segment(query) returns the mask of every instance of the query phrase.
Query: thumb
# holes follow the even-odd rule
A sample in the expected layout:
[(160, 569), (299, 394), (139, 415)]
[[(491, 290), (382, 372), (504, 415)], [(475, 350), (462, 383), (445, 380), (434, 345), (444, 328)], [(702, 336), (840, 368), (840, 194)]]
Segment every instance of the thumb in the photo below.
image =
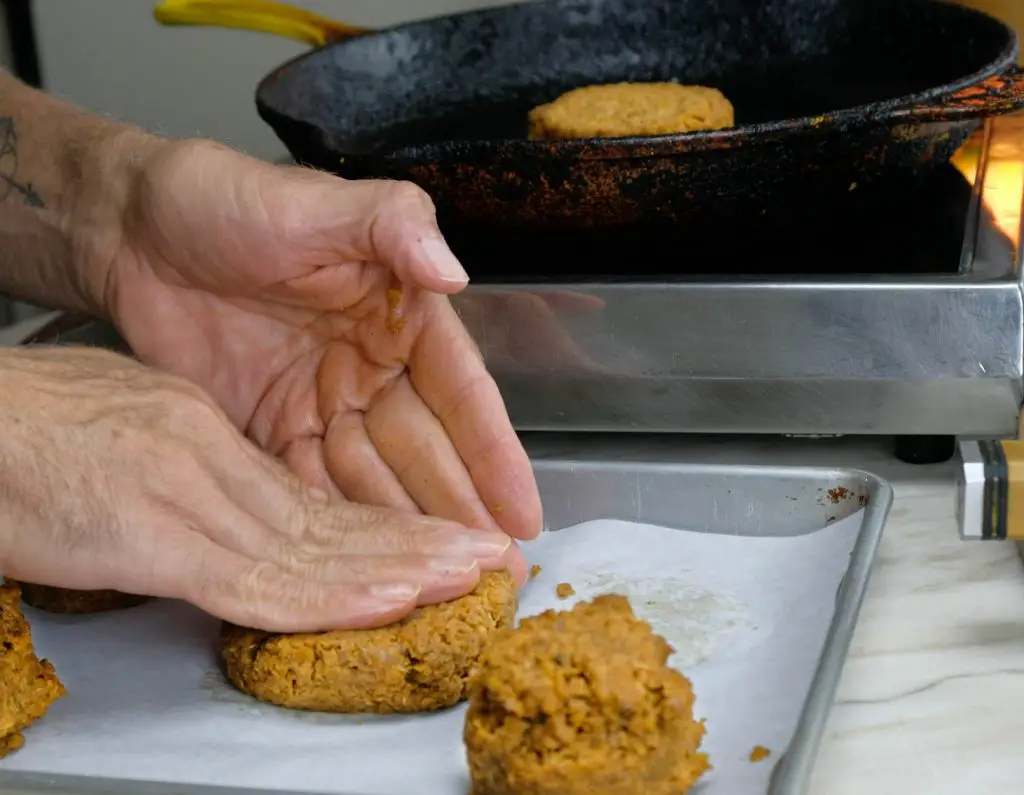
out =
[(321, 252), (328, 251), (341, 259), (375, 262), (392, 270), (401, 282), (438, 293), (453, 294), (463, 290), (470, 281), (467, 273), (446, 243), (437, 223), (434, 205), (427, 193), (412, 183), (387, 180), (347, 180), (321, 172), (295, 168), (280, 169), (279, 173), (290, 183), (286, 189), (275, 192), (279, 198), (287, 197), (288, 207), (282, 208), (284, 217), (294, 218), (296, 223), (291, 229), (301, 230), (303, 247)]

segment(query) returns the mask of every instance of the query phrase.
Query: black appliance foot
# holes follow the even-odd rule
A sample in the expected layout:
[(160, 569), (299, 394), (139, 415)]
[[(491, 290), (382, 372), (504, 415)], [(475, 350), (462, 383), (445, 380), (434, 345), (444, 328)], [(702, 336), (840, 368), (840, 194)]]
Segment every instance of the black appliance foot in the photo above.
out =
[(903, 462), (920, 465), (942, 463), (953, 457), (956, 449), (956, 436), (896, 436), (894, 442), (894, 452), (896, 457)]

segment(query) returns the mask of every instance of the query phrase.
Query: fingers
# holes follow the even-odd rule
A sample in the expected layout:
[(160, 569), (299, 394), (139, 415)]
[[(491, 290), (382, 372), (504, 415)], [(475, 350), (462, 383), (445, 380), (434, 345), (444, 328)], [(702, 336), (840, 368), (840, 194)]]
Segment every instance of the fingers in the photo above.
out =
[(501, 529), (482, 500), (468, 471), (442, 423), (423, 402), (406, 377), (401, 377), (371, 407), (365, 416), (366, 433), (382, 459), (418, 506), (426, 514), (447, 518), (471, 527)]
[(511, 547), (505, 558), (506, 562), (505, 568), (512, 577), (517, 587), (522, 587), (528, 579), (528, 566), (525, 558), (518, 544), (514, 542)]
[(330, 422), (324, 441), (324, 450), (327, 471), (337, 484), (354, 502), (412, 512), (419, 510), (417, 504), (382, 457), (366, 432), (362, 413), (337, 414)]
[(310, 632), (372, 628), (390, 624), (408, 615), (417, 605), (421, 588), (411, 583), (379, 581), (371, 583), (323, 583), (291, 575), (270, 564), (255, 562), (243, 556), (224, 549), (195, 533), (184, 560), (172, 558), (162, 561), (162, 568), (187, 566), (192, 575), (182, 583), (183, 587), (167, 595), (181, 598), (222, 619), (239, 625), (274, 632)]
[(502, 532), (471, 529), (453, 523), (422, 516), (389, 511), (351, 504), (326, 504), (310, 507), (310, 517), (303, 532), (292, 537), (314, 550), (328, 550), (349, 555), (402, 555), (407, 554), (449, 558), (457, 560), (475, 559), (483, 569), (502, 568), (505, 564), (513, 541)]
[[(418, 604), (430, 604), (458, 597), (473, 589), (478, 582), (481, 569), (498, 570), (516, 562), (511, 540), (502, 534), (493, 533), (471, 546), (451, 542), (463, 529), (433, 520), (424, 523), (431, 529), (420, 538), (404, 526), (397, 534), (388, 524), (346, 529), (342, 516), (359, 509), (342, 503), (328, 503), (335, 507), (325, 510), (294, 511), (281, 516), (308, 516), (314, 522), (322, 516), (326, 527), (308, 528), (304, 533), (293, 527), (275, 530), (240, 507), (214, 488), (205, 489), (198, 482), (193, 492), (193, 502), (181, 509), (188, 526), (202, 529), (202, 534), (220, 547), (254, 561), (265, 561), (289, 575), (308, 581), (337, 584), (372, 584), (376, 582), (400, 582), (414, 584), (420, 588)], [(422, 517), (411, 515), (407, 518), (414, 523), (423, 522)]]
[(345, 496), (327, 470), (324, 454), (325, 441), (315, 437), (305, 437), (293, 440), (284, 450), (281, 457), (290, 471), (311, 488), (320, 489), (336, 500), (344, 500)]
[(448, 302), (440, 299), (424, 326), (410, 359), (409, 378), (420, 398), (442, 424), (491, 515), (510, 536), (525, 540), (533, 539), (542, 529), (542, 514), (539, 494), (530, 462), (510, 422), (502, 399), (465, 329)]
[[(170, 554), (157, 555), (144, 592), (184, 598), (226, 620), (273, 631), (309, 631), (377, 626), (402, 618), (412, 606), (438, 603), (463, 596), (476, 587), (482, 570), (510, 570), (518, 583), (525, 579), (525, 562), (505, 533), (468, 530), (452, 523), (417, 515), (404, 515), (335, 501), (303, 502), (304, 488), (293, 489), (293, 505), (276, 513), (291, 524), (276, 531), (234, 503), (210, 481), (195, 480), (186, 503), (178, 501), (168, 513), (168, 527), (157, 530)], [(252, 506), (265, 511), (267, 504), (263, 499)]]
[(347, 181), (324, 174), (300, 173), (296, 170), (280, 170), (283, 177), (298, 181), (294, 189), (282, 192), (292, 200), (286, 211), (304, 235), (301, 245), (309, 249), (332, 250), (342, 259), (380, 262), (393, 270), (401, 281), (438, 293), (451, 294), (464, 289), (470, 279), (446, 243), (437, 225), (434, 206), (428, 195), (412, 183), (382, 180)]
[(414, 555), (353, 556), (343, 555), (288, 561), (282, 568), (291, 575), (317, 582), (372, 585), (377, 582), (399, 582), (416, 584), (420, 589), (416, 604), (423, 605), (434, 604), (460, 597), (475, 588), (479, 581), (481, 570), (476, 561)]
[[(373, 507), (323, 498), (319, 499), (273, 460), (258, 451), (246, 449), (246, 455), (239, 457), (225, 455), (221, 460), (221, 469), (216, 478), (233, 504), (269, 529), (280, 544), (286, 541), (305, 553), (365, 556), (407, 554), (477, 562), (483, 569), (503, 567), (513, 540), (497, 529), (471, 529), (457, 523), (415, 513)], [(200, 491), (203, 518), (195, 517), (192, 522), (212, 524), (220, 542), (251, 557), (278, 561), (282, 559), (266, 546), (272, 543), (259, 528), (251, 526), (212, 494)], [(259, 547), (243, 546), (251, 538), (260, 538)]]

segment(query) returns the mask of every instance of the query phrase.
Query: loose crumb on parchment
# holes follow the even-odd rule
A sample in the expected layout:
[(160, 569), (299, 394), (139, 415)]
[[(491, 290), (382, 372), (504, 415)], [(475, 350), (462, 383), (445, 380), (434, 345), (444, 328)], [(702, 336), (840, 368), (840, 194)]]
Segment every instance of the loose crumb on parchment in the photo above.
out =
[(564, 600), (576, 594), (575, 590), (571, 584), (563, 582), (557, 585), (556, 590), (556, 594), (558, 598)]
[(542, 571), (542, 568), (539, 564), (535, 564), (531, 566), (529, 573), (529, 579), (532, 580), (536, 578)]
[(753, 748), (750, 754), (750, 761), (753, 763), (757, 763), (766, 759), (771, 755), (771, 751), (767, 748), (759, 745)]

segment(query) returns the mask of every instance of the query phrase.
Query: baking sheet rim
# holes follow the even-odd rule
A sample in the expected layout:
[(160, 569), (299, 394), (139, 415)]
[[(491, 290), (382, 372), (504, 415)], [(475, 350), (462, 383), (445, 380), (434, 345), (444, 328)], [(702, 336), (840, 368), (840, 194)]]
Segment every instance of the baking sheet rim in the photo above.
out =
[[(865, 470), (855, 468), (806, 466), (668, 464), (661, 462), (629, 461), (637, 468), (672, 468), (753, 474), (787, 474), (805, 479), (834, 480), (838, 477), (862, 481), (868, 491), (863, 516), (850, 561), (837, 594), (835, 610), (817, 666), (790, 746), (775, 765), (767, 795), (802, 795), (808, 787), (874, 564), (877, 550), (893, 500), (893, 489), (886, 480)], [(64, 795), (286, 795), (279, 790), (179, 784), (125, 779), (5, 772), (0, 769), (0, 791), (14, 793), (60, 793)], [(556, 469), (571, 462), (565, 458), (543, 457), (533, 462), (536, 469)], [(323, 795), (317, 792), (294, 790), (288, 795)], [(598, 463), (593, 461), (576, 461), (577, 466)]]

